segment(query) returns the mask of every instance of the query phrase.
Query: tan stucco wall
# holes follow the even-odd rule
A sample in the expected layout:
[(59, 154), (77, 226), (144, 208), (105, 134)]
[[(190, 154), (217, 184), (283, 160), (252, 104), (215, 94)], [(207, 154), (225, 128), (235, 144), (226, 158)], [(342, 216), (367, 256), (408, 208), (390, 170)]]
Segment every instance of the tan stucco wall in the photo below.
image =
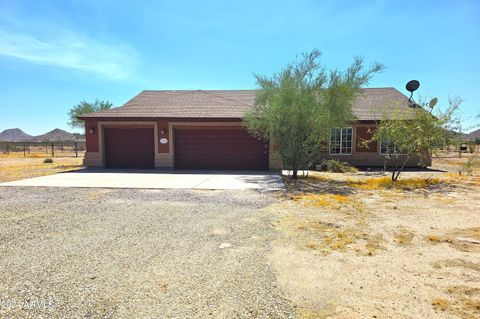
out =
[(91, 167), (102, 167), (102, 158), (100, 152), (89, 152), (87, 151), (84, 156), (83, 163), (84, 166)]

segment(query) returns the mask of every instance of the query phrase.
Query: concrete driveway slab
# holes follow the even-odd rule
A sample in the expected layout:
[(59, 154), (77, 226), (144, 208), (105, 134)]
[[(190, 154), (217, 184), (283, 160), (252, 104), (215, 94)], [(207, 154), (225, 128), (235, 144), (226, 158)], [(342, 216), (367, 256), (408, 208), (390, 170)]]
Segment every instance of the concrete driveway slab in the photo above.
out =
[(111, 170), (86, 169), (82, 170), (9, 182), (1, 183), (0, 186), (32, 186), (55, 187), (77, 187), (100, 188), (129, 188), (152, 189), (203, 189), (226, 190), (259, 189), (271, 191), (280, 190), (284, 189), (284, 185), (280, 174), (272, 172), (247, 172), (215, 171), (172, 171), (150, 170)]

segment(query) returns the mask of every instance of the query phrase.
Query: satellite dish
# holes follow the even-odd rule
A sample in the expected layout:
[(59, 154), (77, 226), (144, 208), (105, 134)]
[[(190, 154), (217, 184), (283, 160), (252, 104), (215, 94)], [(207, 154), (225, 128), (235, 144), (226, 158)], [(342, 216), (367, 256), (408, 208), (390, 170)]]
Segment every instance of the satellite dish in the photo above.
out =
[(438, 103), (438, 97), (437, 99), (436, 97), (432, 99), (429, 103), (429, 107), (432, 108)]
[(411, 80), (406, 84), (406, 88), (411, 94), (408, 100), (411, 106), (415, 105), (412, 102), (413, 92), (417, 90), (418, 89), (420, 85), (419, 81), (415, 80)]
[(406, 85), (406, 90), (412, 93), (418, 89), (420, 85), (419, 81), (415, 80), (410, 80)]

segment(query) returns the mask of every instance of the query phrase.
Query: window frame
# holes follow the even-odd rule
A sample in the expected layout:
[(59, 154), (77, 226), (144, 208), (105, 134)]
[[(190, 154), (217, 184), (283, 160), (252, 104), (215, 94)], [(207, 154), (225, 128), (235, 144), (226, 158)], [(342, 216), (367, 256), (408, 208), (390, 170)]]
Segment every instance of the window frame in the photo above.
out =
[[(353, 154), (353, 142), (354, 138), (353, 134), (354, 131), (352, 126), (348, 127), (339, 127), (331, 128), (330, 133), (328, 148), (329, 150), (329, 155), (337, 155), (348, 156)], [(342, 133), (344, 129), (349, 129), (351, 132), (350, 137), (351, 135), (350, 146), (350, 153), (342, 153), (342, 149), (343, 135)], [(339, 153), (332, 153), (332, 130), (334, 129), (339, 129), (340, 131), (340, 142), (339, 140), (340, 145), (339, 149)]]
[[(380, 141), (379, 146), (379, 154), (382, 156), (390, 156), (388, 155), (400, 156), (409, 155), (405, 153), (400, 153), (397, 148), (395, 142), (393, 142), (387, 139), (384, 139)], [(382, 145), (385, 143), (383, 142), (393, 143), (393, 153), (389, 154), (390, 153), (382, 153)]]

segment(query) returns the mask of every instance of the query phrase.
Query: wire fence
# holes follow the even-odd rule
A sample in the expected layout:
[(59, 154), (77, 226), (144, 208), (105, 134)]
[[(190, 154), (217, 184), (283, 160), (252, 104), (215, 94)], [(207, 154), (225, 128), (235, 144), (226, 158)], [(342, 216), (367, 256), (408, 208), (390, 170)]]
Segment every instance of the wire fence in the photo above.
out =
[(75, 157), (82, 156), (85, 151), (85, 141), (61, 141), (39, 142), (14, 142), (0, 141), (0, 154), (11, 156), (36, 157)]

